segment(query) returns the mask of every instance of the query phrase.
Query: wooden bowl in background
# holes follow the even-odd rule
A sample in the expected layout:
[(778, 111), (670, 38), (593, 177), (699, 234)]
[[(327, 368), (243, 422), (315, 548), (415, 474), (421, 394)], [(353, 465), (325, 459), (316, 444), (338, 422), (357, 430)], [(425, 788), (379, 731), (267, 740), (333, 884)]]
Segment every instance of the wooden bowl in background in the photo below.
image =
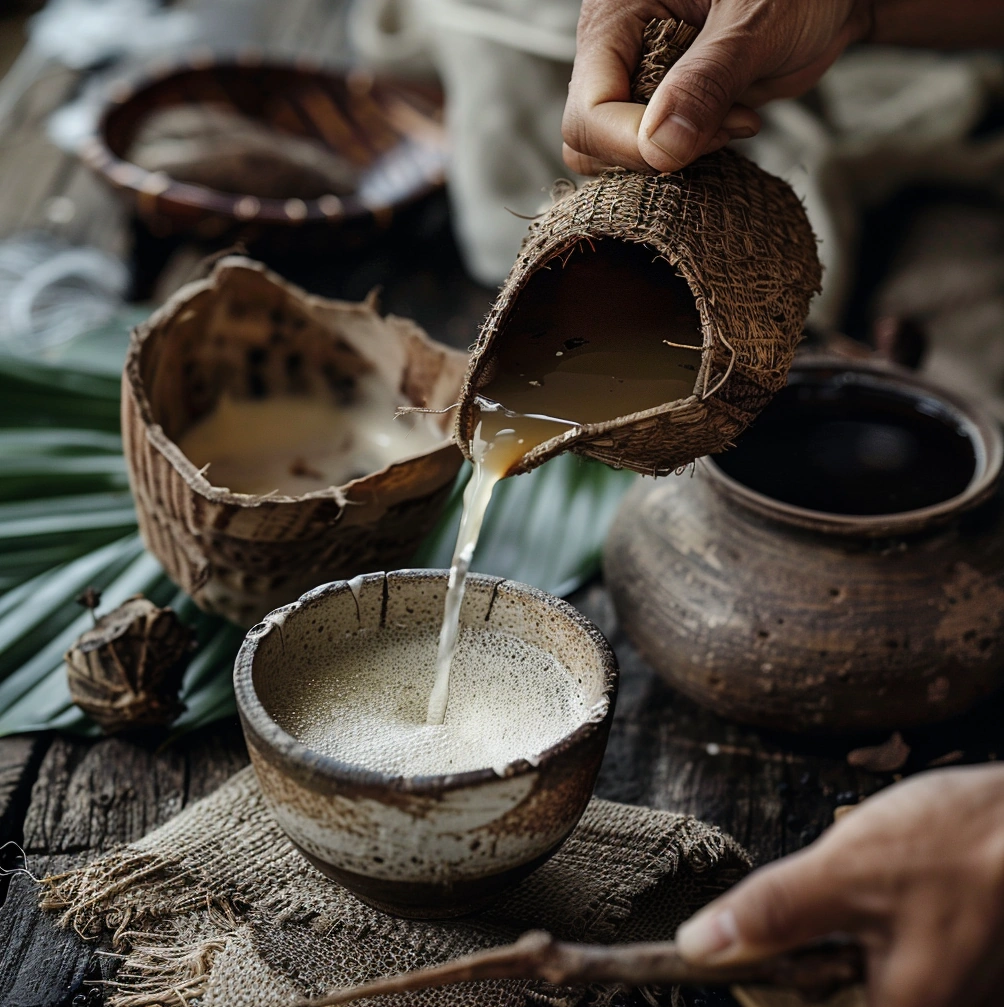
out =
[[(155, 236), (183, 235), (212, 242), (240, 241), (285, 250), (357, 243), (385, 229), (397, 211), (443, 185), (446, 154), (441, 92), (434, 85), (377, 78), (361, 70), (344, 74), (297, 65), (263, 62), (258, 55), (226, 60), (192, 57), (184, 64), (163, 67), (140, 80), (114, 83), (94, 136), (81, 146), (82, 160), (125, 196), (136, 214)], [(321, 194), (316, 198), (267, 198), (176, 180), (164, 172), (147, 170), (129, 160), (130, 147), (147, 118), (156, 111), (180, 105), (208, 105), (240, 114), (291, 136), (312, 139), (345, 158), (357, 173), (354, 191)]]

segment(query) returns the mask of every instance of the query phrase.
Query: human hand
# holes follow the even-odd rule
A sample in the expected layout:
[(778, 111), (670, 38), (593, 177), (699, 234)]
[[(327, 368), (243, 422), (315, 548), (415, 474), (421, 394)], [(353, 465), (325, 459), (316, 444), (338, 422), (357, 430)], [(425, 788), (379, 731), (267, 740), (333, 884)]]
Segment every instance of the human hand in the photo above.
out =
[(993, 765), (930, 772), (894, 786), (873, 797), (840, 820), (809, 848), (762, 868), (682, 925), (675, 936), (679, 952), (690, 962), (715, 965), (745, 962), (789, 950), (835, 932), (858, 938), (868, 957), (868, 1007), (994, 1007), (1004, 1002), (1004, 769)]
[[(646, 172), (675, 170), (735, 139), (752, 137), (760, 128), (760, 119), (754, 108), (774, 98), (798, 96), (812, 87), (848, 44), (871, 30), (873, 0), (589, 0), (584, 0), (578, 25), (577, 50), (562, 127), (565, 163), (580, 174), (594, 174), (605, 166), (616, 165)], [(643, 29), (651, 19), (669, 16), (703, 28), (697, 38), (665, 78), (646, 107), (631, 101), (631, 78), (640, 59)]]

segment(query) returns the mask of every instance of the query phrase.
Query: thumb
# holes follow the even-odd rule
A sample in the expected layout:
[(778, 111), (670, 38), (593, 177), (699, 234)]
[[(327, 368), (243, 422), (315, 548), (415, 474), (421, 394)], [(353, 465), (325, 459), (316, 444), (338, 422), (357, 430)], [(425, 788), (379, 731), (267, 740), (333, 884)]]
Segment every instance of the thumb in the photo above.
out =
[(815, 849), (809, 849), (757, 870), (731, 891), (700, 911), (677, 930), (676, 947), (686, 960), (696, 963), (720, 965), (754, 960), (787, 951), (829, 934), (853, 930), (857, 915), (846, 900), (846, 879), (840, 877)]
[(650, 101), (642, 119), (638, 137), (639, 153), (657, 171), (678, 170), (706, 151), (724, 145), (728, 140), (755, 135), (760, 119), (754, 111), (734, 103), (758, 75), (750, 57), (751, 41), (726, 26), (717, 29), (711, 17), (691, 47), (669, 71)]

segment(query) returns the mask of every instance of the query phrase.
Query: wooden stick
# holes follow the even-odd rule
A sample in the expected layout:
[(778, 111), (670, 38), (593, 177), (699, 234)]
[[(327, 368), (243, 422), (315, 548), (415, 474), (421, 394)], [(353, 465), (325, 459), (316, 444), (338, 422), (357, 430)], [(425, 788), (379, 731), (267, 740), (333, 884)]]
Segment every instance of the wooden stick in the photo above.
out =
[(716, 968), (692, 965), (681, 958), (672, 942), (641, 943), (613, 946), (561, 943), (543, 931), (530, 931), (513, 944), (470, 955), (445, 964), (336, 991), (318, 998), (301, 1001), (296, 1007), (329, 1007), (375, 996), (443, 986), (456, 983), (497, 979), (536, 979), (559, 985), (581, 985), (589, 983), (620, 983), (628, 986), (661, 985), (730, 985), (734, 983), (781, 986), (794, 989), (812, 998), (822, 999), (837, 989), (860, 982), (864, 973), (862, 950), (854, 944), (826, 944), (748, 964)]

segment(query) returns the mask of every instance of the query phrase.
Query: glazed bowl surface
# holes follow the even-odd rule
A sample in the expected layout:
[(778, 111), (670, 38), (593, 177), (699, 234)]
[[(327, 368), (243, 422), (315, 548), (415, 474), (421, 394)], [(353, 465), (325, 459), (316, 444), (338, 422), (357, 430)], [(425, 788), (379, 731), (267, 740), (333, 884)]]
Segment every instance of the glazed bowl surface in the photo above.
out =
[[(369, 904), (396, 915), (415, 918), (442, 918), (474, 912), (540, 866), (559, 848), (578, 821), (591, 795), (612, 720), (618, 675), (615, 656), (597, 628), (565, 602), (530, 587), (483, 575), (469, 575), (461, 616), (462, 627), (512, 636), (550, 655), (581, 682), (587, 713), (579, 724), (542, 752), (501, 766), (440, 775), (396, 776), (340, 761), (309, 747), (279, 724), (295, 684), (330, 662), (332, 642), (353, 635), (439, 631), (448, 576), (447, 571), (405, 571), (367, 575), (321, 586), (268, 616), (248, 633), (235, 665), (235, 693), (249, 752), (267, 802), (288, 837), (315, 867)], [(388, 675), (406, 675), (408, 670), (388, 668)]]

